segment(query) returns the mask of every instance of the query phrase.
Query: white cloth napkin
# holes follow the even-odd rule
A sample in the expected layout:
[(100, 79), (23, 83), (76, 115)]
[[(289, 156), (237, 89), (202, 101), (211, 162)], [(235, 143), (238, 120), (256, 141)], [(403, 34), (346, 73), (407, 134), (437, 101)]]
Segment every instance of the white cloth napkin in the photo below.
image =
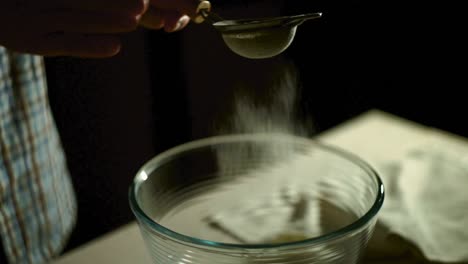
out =
[[(379, 216), (379, 223), (375, 235), (370, 244), (370, 249), (376, 251), (381, 255), (400, 255), (408, 249), (405, 241), (409, 242), (426, 260), (441, 262), (468, 262), (468, 153), (460, 152), (450, 146), (438, 145), (424, 145), (410, 151), (400, 159), (386, 162), (376, 165), (384, 182), (386, 189), (386, 196), (384, 205)], [(397, 238), (393, 235), (403, 238), (403, 240)]]

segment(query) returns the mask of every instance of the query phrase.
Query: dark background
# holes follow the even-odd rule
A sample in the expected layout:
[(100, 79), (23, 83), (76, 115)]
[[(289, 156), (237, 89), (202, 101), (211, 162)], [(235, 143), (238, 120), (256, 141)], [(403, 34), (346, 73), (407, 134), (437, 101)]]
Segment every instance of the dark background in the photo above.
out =
[(219, 35), (208, 24), (190, 25), (183, 31), (171, 34), (141, 29), (124, 37), (123, 51), (113, 58), (99, 60), (68, 58), (46, 58), (51, 104), (64, 146), (77, 195), (79, 208), (78, 223), (67, 249), (73, 248), (133, 220), (127, 201), (128, 186), (139, 167), (154, 155), (168, 148), (191, 139), (212, 135), (223, 116), (229, 112), (229, 106), (237, 90), (249, 91), (253, 94), (269, 94), (269, 86), (282, 66), (287, 64), (296, 67), (300, 81), (298, 88), (301, 94), (297, 114), (299, 119), (313, 123), (313, 133), (321, 132), (372, 108), (377, 108), (423, 124), (436, 127), (464, 136), (468, 136), (468, 125), (464, 117), (468, 114), (465, 92), (467, 88), (465, 45), (463, 41), (466, 32), (456, 8), (429, 2), (367, 1), (354, 0), (346, 1), (234, 1), (211, 1), (219, 14), (228, 18), (247, 16), (282, 15), (321, 11), (324, 15), (322, 19), (307, 22), (299, 27), (294, 41), (286, 52), (277, 57), (263, 60), (252, 60), (241, 58), (227, 49)]

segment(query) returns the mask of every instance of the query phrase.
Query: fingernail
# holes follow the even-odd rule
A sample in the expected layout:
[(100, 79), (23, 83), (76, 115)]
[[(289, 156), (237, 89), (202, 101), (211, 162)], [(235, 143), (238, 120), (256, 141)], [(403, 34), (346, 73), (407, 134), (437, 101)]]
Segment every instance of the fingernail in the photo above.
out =
[(189, 23), (190, 19), (191, 18), (186, 15), (185, 15), (181, 17), (174, 28), (173, 29), (172, 31), (174, 32), (182, 29)]

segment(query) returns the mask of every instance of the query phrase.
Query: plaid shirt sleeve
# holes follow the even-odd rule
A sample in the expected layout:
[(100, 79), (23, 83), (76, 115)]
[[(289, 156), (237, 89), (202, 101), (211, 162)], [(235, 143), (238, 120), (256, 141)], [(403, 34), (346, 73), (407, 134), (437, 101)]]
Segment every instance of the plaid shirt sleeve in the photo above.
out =
[(48, 102), (43, 59), (37, 56), (13, 53), (0, 46), (0, 235), (4, 249), (10, 263), (45, 263), (62, 250), (74, 225), (76, 214), (76, 203), (62, 148)]

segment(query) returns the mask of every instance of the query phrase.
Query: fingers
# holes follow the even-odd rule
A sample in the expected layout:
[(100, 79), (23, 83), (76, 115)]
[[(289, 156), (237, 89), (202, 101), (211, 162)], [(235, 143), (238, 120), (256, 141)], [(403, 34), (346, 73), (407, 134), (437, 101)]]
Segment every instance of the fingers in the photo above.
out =
[(71, 34), (51, 34), (40, 39), (35, 46), (35, 53), (37, 53), (46, 56), (68, 56), (90, 58), (102, 58), (114, 56), (120, 51), (121, 45), (119, 37), (108, 35), (93, 35)]
[(158, 30), (163, 28), (167, 32), (174, 32), (182, 29), (187, 26), (190, 21), (190, 17), (183, 15), (178, 12), (174, 11), (158, 9), (150, 7), (142, 17), (140, 21), (140, 24), (147, 28), (152, 29)]
[[(194, 0), (54, 0), (32, 1), (27, 0), (27, 6), (23, 6), (15, 12), (2, 12), (0, 19), (6, 27), (0, 27), (0, 38), (1, 44), (16, 51), (47, 56), (67, 56), (97, 58), (109, 57), (117, 54), (121, 48), (121, 43), (118, 34), (135, 30), (139, 23), (149, 28), (156, 29), (163, 29), (169, 33), (183, 29), (190, 21), (190, 16), (196, 8), (198, 1)], [(6, 26), (11, 22), (17, 25), (13, 28)]]
[(14, 45), (17, 51), (46, 56), (67, 56), (93, 58), (102, 58), (114, 56), (120, 51), (121, 45), (119, 37), (112, 34), (130, 31), (134, 30), (138, 25), (137, 19), (115, 14), (99, 14), (86, 12), (82, 13), (63, 13), (59, 12), (51, 14), (36, 14), (36, 17), (28, 16), (26, 20), (28, 25), (22, 33), (28, 41), (18, 42)]
[(150, 7), (141, 18), (139, 22), (141, 25), (147, 28), (157, 30), (164, 28), (165, 24), (164, 16), (163, 12), (159, 9), (152, 8)]
[(44, 14), (37, 20), (37, 24), (32, 26), (36, 26), (40, 29), (46, 32), (56, 32), (79, 33), (116, 33), (129, 32), (134, 30), (137, 28), (138, 24), (137, 18), (110, 13), (70, 12), (56, 12), (58, 13)]
[(132, 16), (144, 13), (148, 4), (149, 0), (44, 0), (42, 1), (30, 1), (33, 3), (30, 5), (35, 5), (39, 8), (46, 11), (50, 10), (54, 11), (58, 9), (62, 9), (78, 11), (92, 11), (107, 12), (125, 14)]
[(175, 10), (182, 14), (186, 14), (191, 17), (194, 17), (196, 14), (196, 9), (198, 5), (199, 1), (197, 0), (149, 0), (150, 6), (152, 6), (155, 8), (166, 10)]
[(164, 30), (167, 32), (174, 32), (182, 29), (189, 23), (190, 19), (191, 18), (186, 15), (181, 15), (180, 13), (172, 12), (168, 12), (165, 17), (165, 21)]

